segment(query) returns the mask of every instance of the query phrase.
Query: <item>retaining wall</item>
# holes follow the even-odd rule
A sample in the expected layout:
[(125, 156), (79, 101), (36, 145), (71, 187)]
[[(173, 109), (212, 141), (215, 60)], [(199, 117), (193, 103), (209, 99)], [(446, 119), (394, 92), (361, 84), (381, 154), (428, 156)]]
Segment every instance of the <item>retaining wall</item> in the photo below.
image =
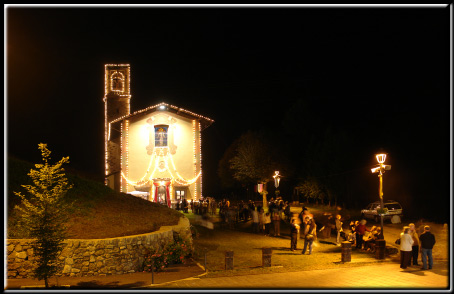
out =
[[(104, 239), (70, 239), (63, 241), (66, 244), (59, 257), (59, 270), (56, 276), (98, 276), (131, 273), (138, 271), (141, 267), (145, 255), (151, 250), (165, 247), (168, 244), (173, 242), (175, 234), (181, 236), (183, 239), (192, 241), (189, 220), (185, 217), (181, 217), (178, 225), (172, 226), (162, 226), (159, 231), (146, 234)], [(6, 243), (7, 247), (7, 252), (8, 278), (28, 278), (32, 277), (32, 272), (34, 255), (32, 247), (32, 239), (8, 239)]]

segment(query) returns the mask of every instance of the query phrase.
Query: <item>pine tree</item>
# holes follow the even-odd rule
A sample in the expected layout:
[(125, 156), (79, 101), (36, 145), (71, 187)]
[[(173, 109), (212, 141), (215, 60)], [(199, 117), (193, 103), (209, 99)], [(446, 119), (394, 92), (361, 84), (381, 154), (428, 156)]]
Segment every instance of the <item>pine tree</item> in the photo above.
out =
[(31, 169), (28, 175), (33, 181), (33, 185), (22, 185), (26, 190), (29, 197), (27, 197), (20, 192), (13, 192), (22, 199), (22, 205), (14, 207), (20, 211), (21, 215), (20, 225), (28, 232), (29, 237), (34, 239), (33, 246), (35, 258), (35, 267), (33, 271), (35, 277), (39, 280), (44, 280), (47, 289), (49, 286), (48, 281), (50, 277), (54, 276), (58, 270), (57, 259), (64, 246), (63, 242), (66, 238), (67, 234), (66, 224), (68, 215), (68, 210), (71, 204), (63, 199), (67, 191), (72, 188), (67, 179), (62, 165), (69, 162), (69, 157), (63, 157), (60, 161), (53, 165), (49, 164), (50, 154), (46, 144), (41, 143), (37, 145), (41, 152), (43, 164), (35, 164), (36, 169)]

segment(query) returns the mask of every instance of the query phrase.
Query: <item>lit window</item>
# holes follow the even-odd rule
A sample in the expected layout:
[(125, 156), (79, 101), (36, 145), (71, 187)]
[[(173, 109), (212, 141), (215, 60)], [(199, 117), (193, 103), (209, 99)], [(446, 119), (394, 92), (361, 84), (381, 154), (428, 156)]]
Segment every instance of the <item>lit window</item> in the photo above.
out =
[(155, 147), (166, 147), (168, 146), (167, 142), (168, 134), (168, 126), (166, 125), (157, 125), (159, 126), (155, 126)]
[(176, 190), (175, 193), (176, 191), (175, 195), (176, 193), (176, 200), (181, 200), (185, 199), (185, 191), (183, 190)]

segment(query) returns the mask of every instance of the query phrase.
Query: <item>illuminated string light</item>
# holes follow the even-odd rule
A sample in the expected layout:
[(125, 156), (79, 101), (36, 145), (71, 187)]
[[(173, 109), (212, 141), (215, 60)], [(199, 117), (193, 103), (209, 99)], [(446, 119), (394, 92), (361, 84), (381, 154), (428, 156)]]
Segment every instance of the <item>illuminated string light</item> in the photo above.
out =
[[(181, 182), (178, 183), (185, 185), (189, 185), (195, 182), (198, 178), (201, 173), (200, 173), (194, 178), (190, 180), (187, 180), (185, 179), (177, 172), (173, 158), (172, 154), (171, 156), (170, 154), (170, 158), (171, 160), (172, 166), (177, 176)], [(177, 181), (176, 177), (172, 177), (176, 179)], [(169, 171), (170, 173), (170, 168)]]
[[(120, 170), (123, 171), (123, 143), (124, 139), (123, 135), (124, 133), (123, 131), (120, 137)], [(124, 182), (122, 179), (120, 186), (120, 192), (123, 192), (123, 188), (124, 184), (122, 183)], [(123, 129), (123, 124), (122, 127)]]
[(171, 179), (170, 182), (169, 189), (169, 193), (170, 195), (174, 195), (173, 193), (174, 189), (173, 191), (174, 182), (174, 179)]
[(166, 103), (163, 102), (143, 109), (130, 114), (124, 115), (113, 120), (110, 122), (113, 123), (118, 122), (131, 116), (135, 116), (136, 115), (150, 110), (159, 108), (160, 106), (164, 106), (168, 108), (173, 108), (171, 109), (177, 110), (177, 115), (179, 111), (180, 112), (183, 112), (195, 117), (204, 119), (205, 120), (211, 124), (215, 121), (209, 118), (195, 113), (176, 106), (170, 105)]
[[(126, 175), (128, 178), (129, 170), (129, 120), (125, 120), (125, 157), (125, 165)], [(126, 191), (128, 191), (128, 187), (126, 185)]]
[[(189, 186), (194, 184), (194, 199), (199, 199), (202, 195), (202, 165), (201, 142), (201, 129), (207, 127), (214, 122), (214, 120), (185, 109), (172, 105), (163, 102), (143, 109), (130, 114), (130, 64), (105, 64), (105, 94), (103, 100), (105, 103), (105, 174), (106, 175), (105, 182), (107, 186), (108, 177), (117, 170), (111, 168), (115, 167), (114, 158), (109, 149), (111, 137), (113, 133), (112, 124), (121, 122), (120, 131), (120, 173), (121, 177), (120, 190), (123, 192), (128, 190), (130, 186), (139, 187), (149, 185), (156, 181), (155, 176), (157, 172), (161, 173), (168, 172), (172, 178), (165, 180), (170, 182), (169, 192), (173, 195), (174, 190), (173, 185), (177, 185)], [(184, 178), (178, 171), (175, 165), (174, 159), (170, 151), (169, 147), (163, 148), (156, 148), (153, 152), (146, 171), (140, 179), (134, 180), (129, 178), (130, 171), (129, 168), (129, 147), (130, 141), (129, 134), (131, 123), (129, 119), (136, 115), (154, 110), (164, 110), (181, 115), (186, 114), (192, 118), (193, 130), (193, 165), (194, 177), (191, 179)], [(120, 115), (113, 113), (111, 104), (109, 104), (110, 97), (117, 97), (121, 100), (112, 100), (121, 102)], [(152, 199), (156, 197), (154, 188), (150, 190)], [(121, 83), (119, 88), (114, 87), (114, 78), (116, 82)], [(172, 120), (171, 115), (168, 120)], [(169, 167), (171, 163), (172, 168)]]
[[(118, 95), (122, 97), (130, 97), (130, 64), (105, 64), (105, 98), (110, 92), (114, 92)], [(112, 85), (113, 75), (115, 75), (116, 74), (121, 74), (125, 83), (127, 84), (127, 88), (123, 83), (123, 90), (121, 95), (120, 92), (116, 91), (112, 91)], [(125, 75), (123, 72), (126, 72), (126, 77)], [(110, 88), (109, 86), (110, 83)]]
[[(134, 181), (130, 179), (122, 172), (122, 177), (131, 185), (140, 187), (145, 185), (149, 183), (153, 178), (154, 174), (157, 168), (160, 172), (167, 170), (170, 174), (172, 179), (176, 182), (181, 185), (187, 186), (192, 184), (196, 182), (201, 175), (201, 171), (192, 179), (188, 180), (184, 179), (178, 172), (175, 166), (174, 160), (172, 155), (165, 156), (165, 169), (159, 170), (159, 165), (160, 161), (158, 156), (154, 153), (150, 161), (148, 170), (150, 168), (153, 161), (155, 162), (155, 167), (148, 180), (144, 181), (145, 177), (147, 176), (148, 172), (138, 181)], [(172, 172), (168, 165), (168, 161), (169, 157), (172, 164), (173, 170), (174, 168), (175, 176)]]
[[(123, 73), (119, 71), (115, 70), (113, 71), (111, 71), (110, 78), (110, 91), (115, 92), (123, 93), (125, 89), (125, 78)], [(121, 83), (121, 88), (120, 90), (112, 88), (114, 87), (114, 80), (118, 79)]]
[[(130, 94), (130, 64), (105, 64), (105, 91), (103, 99), (105, 106), (104, 117), (105, 115), (105, 124), (104, 122), (105, 130), (105, 172), (106, 177), (105, 179), (105, 183), (107, 186), (107, 178), (111, 173), (109, 161), (109, 142), (111, 134), (111, 120), (117, 117), (110, 117), (108, 111), (109, 105), (107, 95), (114, 92), (116, 96), (127, 99), (125, 104), (126, 108), (125, 114), (130, 115), (130, 105), (129, 101), (131, 97)], [(112, 91), (113, 89), (108, 85), (112, 85), (112, 79), (115, 74), (117, 75), (121, 75), (122, 79), (122, 92), (116, 91)]]
[(198, 125), (199, 141), (199, 159), (200, 175), (200, 179), (199, 183), (200, 189), (200, 193), (201, 197), (203, 197), (202, 188), (202, 161), (201, 138), (201, 125), (200, 120)]
[[(196, 177), (197, 173), (196, 154), (196, 129), (195, 131), (196, 125), (196, 120), (192, 120), (193, 130), (193, 158), (194, 174)], [(195, 185), (194, 188), (194, 199), (197, 200), (197, 185)]]

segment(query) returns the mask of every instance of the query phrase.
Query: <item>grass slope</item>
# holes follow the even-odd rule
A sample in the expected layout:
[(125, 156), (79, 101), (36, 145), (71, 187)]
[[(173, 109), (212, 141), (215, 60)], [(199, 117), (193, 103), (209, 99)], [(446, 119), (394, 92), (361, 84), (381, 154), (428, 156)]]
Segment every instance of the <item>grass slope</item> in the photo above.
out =
[[(161, 226), (177, 224), (182, 214), (170, 208), (138, 198), (134, 196), (122, 193), (118, 193), (105, 186), (103, 183), (85, 178), (75, 173), (67, 172), (68, 181), (75, 186), (64, 197), (69, 201), (74, 201), (68, 226), (69, 237), (73, 239), (90, 239), (107, 238), (147, 233), (158, 230)], [(13, 192), (21, 192), (26, 195), (26, 191), (21, 185), (32, 184), (27, 174), (35, 165), (9, 156), (8, 160), (7, 181), (8, 186), (7, 193), (7, 202), (8, 222), (7, 226), (8, 238), (26, 238), (27, 234), (16, 225), (20, 216), (13, 206), (20, 204), (20, 199)]]

